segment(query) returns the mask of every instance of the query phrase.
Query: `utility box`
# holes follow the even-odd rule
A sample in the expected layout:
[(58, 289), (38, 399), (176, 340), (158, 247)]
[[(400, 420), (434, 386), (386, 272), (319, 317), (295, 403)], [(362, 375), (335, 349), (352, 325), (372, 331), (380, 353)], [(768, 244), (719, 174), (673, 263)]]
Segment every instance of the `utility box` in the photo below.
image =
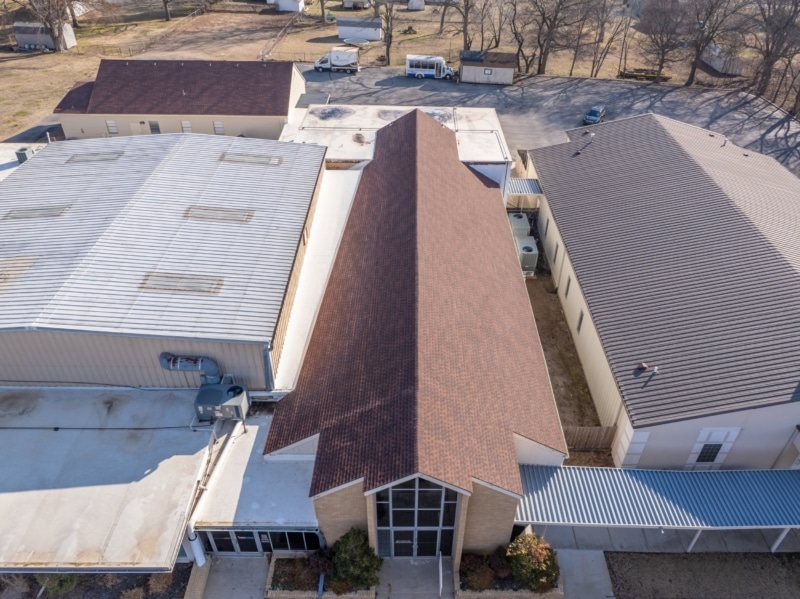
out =
[(195, 400), (195, 408), (197, 420), (204, 422), (214, 422), (221, 419), (242, 420), (246, 418), (250, 403), (246, 387), (234, 384), (205, 384), (200, 387)]
[(530, 223), (526, 214), (524, 213), (516, 212), (514, 213), (509, 213), (508, 216), (514, 237), (526, 237), (530, 235)]
[(523, 273), (534, 274), (538, 260), (538, 250), (535, 238), (527, 236), (516, 237), (519, 257)]
[(25, 162), (34, 155), (34, 151), (32, 147), (22, 147), (15, 151), (15, 154), (20, 165)]

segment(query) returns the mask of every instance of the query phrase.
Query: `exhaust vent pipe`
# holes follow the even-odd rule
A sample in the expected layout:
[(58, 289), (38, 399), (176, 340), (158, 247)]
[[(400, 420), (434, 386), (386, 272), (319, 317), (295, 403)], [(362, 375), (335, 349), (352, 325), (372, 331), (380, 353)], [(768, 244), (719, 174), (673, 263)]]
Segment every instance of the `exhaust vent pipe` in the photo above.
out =
[(163, 352), (159, 357), (160, 364), (165, 370), (174, 371), (197, 371), (201, 372), (201, 382), (205, 384), (217, 384), (221, 383), (222, 379), (221, 371), (216, 361), (206, 357), (176, 356), (168, 352)]

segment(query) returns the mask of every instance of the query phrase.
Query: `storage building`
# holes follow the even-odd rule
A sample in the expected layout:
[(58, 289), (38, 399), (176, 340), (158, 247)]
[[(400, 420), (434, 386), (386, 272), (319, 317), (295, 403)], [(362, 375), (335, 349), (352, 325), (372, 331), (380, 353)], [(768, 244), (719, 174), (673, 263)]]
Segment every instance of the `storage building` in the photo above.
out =
[(339, 39), (346, 40), (356, 40), (379, 41), (383, 39), (382, 19), (378, 18), (337, 18), (338, 35)]
[(512, 84), (517, 67), (517, 58), (515, 53), (483, 51), (462, 51), (459, 75), (460, 81), (471, 83), (481, 83), (507, 85)]
[[(52, 51), (56, 50), (55, 42), (48, 29), (41, 22), (15, 22), (12, 26), (12, 31), (18, 47), (26, 50), (47, 49)], [(72, 26), (68, 23), (62, 23), (61, 28), (62, 28), (61, 51), (67, 50), (77, 45), (77, 41)]]

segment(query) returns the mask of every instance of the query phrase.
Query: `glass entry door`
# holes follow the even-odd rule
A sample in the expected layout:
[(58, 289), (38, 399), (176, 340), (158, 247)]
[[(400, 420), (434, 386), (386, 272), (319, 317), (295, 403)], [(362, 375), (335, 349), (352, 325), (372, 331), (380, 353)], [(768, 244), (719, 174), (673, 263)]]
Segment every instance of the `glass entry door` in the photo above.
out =
[(378, 553), (383, 557), (436, 557), (439, 551), (445, 556), (451, 556), (452, 550), (458, 494), (454, 491), (425, 479), (417, 478), (380, 491), (376, 495), (376, 515), (378, 538)]

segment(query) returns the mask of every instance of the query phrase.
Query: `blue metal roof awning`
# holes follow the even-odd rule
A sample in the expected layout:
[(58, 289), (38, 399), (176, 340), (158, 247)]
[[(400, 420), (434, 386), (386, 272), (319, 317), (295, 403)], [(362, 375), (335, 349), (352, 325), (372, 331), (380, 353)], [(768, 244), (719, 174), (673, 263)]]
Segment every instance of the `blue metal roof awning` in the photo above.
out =
[(510, 178), (507, 190), (508, 195), (540, 195), (543, 193), (540, 186), (538, 179), (528, 178)]
[(515, 520), (525, 524), (557, 524), (583, 526), (684, 528), (689, 529), (751, 529), (800, 527), (800, 471), (769, 470), (678, 471), (520, 465), (523, 493)]

